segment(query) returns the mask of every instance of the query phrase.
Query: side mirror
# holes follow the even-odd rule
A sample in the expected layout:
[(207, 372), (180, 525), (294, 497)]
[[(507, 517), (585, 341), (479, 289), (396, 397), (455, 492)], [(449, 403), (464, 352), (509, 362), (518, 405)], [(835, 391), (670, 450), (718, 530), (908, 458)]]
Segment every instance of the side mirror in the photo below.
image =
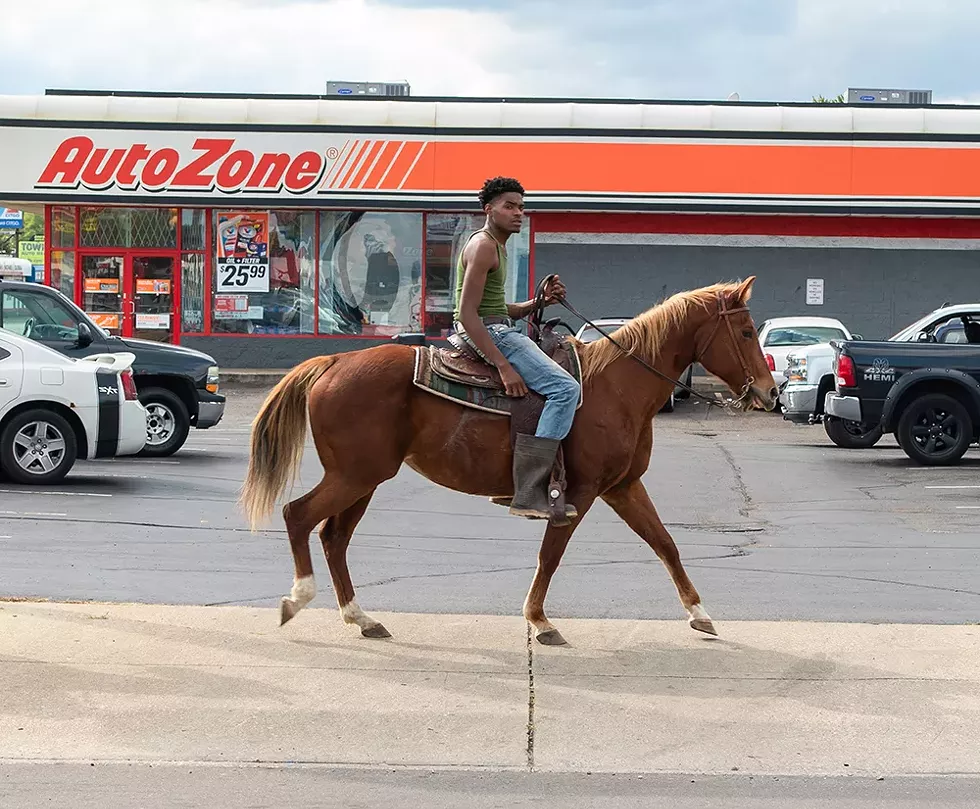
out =
[(863, 335), (857, 334), (852, 334), (852, 339), (856, 341), (863, 341), (864, 339)]
[(916, 342), (933, 342), (934, 340), (933, 336), (925, 331), (917, 333)]
[(90, 327), (86, 322), (82, 321), (78, 325), (77, 329), (78, 333), (77, 344), (79, 348), (84, 348), (92, 344), (94, 340), (94, 335)]

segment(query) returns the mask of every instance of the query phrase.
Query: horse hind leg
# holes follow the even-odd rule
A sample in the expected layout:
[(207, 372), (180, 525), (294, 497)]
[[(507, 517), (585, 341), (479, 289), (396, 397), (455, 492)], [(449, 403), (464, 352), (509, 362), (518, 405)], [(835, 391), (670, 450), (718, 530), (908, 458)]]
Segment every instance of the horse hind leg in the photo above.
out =
[(351, 492), (335, 483), (324, 480), (308, 493), (284, 506), (283, 513), (294, 562), (294, 579), (290, 595), (282, 597), (280, 605), (280, 627), (288, 622), (316, 597), (316, 588), (309, 545), (310, 534), (318, 524), (341, 512), (357, 501), (359, 495)]
[(387, 629), (379, 622), (364, 612), (357, 603), (347, 563), (347, 552), (354, 530), (366, 511), (373, 495), (373, 491), (360, 499), (351, 506), (324, 523), (319, 533), (324, 553), (331, 575), (339, 608), (344, 622), (348, 624), (356, 624), (365, 638), (379, 639), (392, 637)]

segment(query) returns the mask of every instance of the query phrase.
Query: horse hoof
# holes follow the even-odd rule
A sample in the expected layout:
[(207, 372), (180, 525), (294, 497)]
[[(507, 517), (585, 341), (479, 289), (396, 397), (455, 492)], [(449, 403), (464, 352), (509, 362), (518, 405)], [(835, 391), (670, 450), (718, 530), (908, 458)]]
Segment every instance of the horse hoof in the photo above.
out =
[(718, 636), (718, 632), (716, 631), (712, 622), (710, 619), (702, 618), (698, 618), (696, 619), (691, 619), (689, 623), (692, 629), (713, 636)]
[(550, 646), (558, 646), (567, 645), (567, 643), (563, 637), (557, 629), (551, 629), (537, 633), (536, 640), (543, 645)]
[(287, 597), (283, 597), (281, 600), (280, 613), (280, 626), (284, 625), (298, 613), (300, 609), (295, 601)]
[(381, 624), (379, 623), (362, 629), (361, 633), (363, 637), (373, 639), (384, 639), (392, 637), (386, 628)]

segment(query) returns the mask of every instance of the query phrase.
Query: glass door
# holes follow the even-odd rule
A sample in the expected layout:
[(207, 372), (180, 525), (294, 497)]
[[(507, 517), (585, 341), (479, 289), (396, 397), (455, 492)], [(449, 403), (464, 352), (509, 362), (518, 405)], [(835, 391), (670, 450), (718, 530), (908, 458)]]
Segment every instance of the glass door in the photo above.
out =
[(151, 256), (135, 254), (131, 258), (132, 291), (131, 322), (127, 324), (129, 335), (143, 339), (171, 343), (175, 342), (175, 330), (177, 315), (175, 279), (176, 256)]
[(114, 335), (119, 336), (123, 335), (124, 271), (125, 262), (122, 255), (82, 255), (81, 260), (81, 306), (98, 325)]

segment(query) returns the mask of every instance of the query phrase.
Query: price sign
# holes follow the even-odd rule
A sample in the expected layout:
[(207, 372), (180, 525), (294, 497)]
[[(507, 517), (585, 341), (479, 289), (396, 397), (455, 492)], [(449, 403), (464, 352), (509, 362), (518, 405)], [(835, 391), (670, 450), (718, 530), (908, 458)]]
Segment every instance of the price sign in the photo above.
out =
[(217, 265), (217, 293), (269, 292), (269, 279), (268, 264), (260, 260), (240, 259), (235, 263), (221, 263)]

